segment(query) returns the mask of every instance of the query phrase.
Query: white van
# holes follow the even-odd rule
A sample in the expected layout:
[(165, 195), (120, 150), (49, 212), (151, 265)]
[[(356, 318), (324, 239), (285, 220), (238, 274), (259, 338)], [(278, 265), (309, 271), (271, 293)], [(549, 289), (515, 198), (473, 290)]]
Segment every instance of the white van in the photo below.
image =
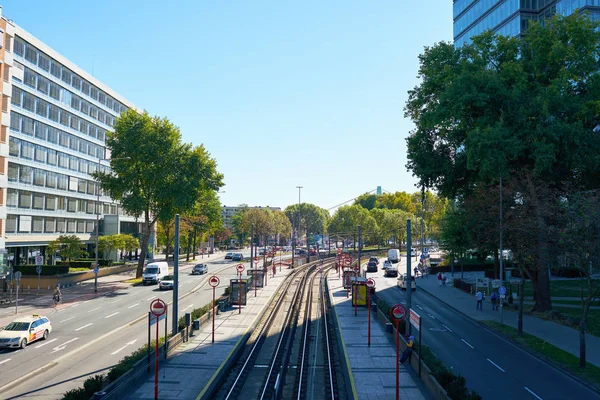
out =
[[(406, 290), (407, 288), (407, 274), (400, 274), (397, 279), (397, 286), (402, 290)], [(411, 282), (412, 280), (411, 287), (412, 291), (416, 291), (416, 281), (414, 276), (411, 276)]]
[(388, 252), (388, 260), (393, 264), (398, 263), (400, 260), (400, 250), (398, 249), (389, 249)]
[(149, 283), (154, 284), (158, 284), (165, 276), (169, 275), (169, 270), (167, 262), (154, 262), (146, 265), (144, 270), (142, 280), (144, 286)]

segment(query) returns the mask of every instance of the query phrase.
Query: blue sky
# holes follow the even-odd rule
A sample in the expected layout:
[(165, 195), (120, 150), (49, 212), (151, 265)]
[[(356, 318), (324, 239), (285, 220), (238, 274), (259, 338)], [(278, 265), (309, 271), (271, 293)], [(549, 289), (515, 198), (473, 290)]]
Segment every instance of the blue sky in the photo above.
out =
[(381, 185), (387, 191), (416, 191), (415, 180), (406, 168), (406, 138), (413, 125), (402, 114), (408, 91), (417, 84), (418, 56), (426, 46), (452, 38), (452, 2), (448, 0), (314, 1), (223, 1), (181, 0), (169, 2), (153, 0), (54, 1), (40, 0), (2, 0), (4, 15), (89, 72), (139, 107), (170, 119), (181, 129), (184, 140), (196, 145), (203, 144), (217, 161), (226, 183), (220, 196), (224, 205), (246, 204), (284, 207), (298, 201), (298, 185), (303, 186), (301, 199), (327, 209)]

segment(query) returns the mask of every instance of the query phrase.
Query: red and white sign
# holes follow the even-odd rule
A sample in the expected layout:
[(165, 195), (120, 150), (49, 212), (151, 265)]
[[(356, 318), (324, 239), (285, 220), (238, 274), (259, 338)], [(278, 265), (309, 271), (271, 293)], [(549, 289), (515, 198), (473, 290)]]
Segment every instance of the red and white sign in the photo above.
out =
[(412, 309), (410, 309), (410, 322), (415, 328), (420, 329), (421, 318), (419, 314), (418, 314)]
[(220, 279), (216, 276), (211, 276), (209, 279), (209, 285), (214, 288), (218, 286), (220, 283)]
[(355, 272), (359, 272), (360, 270), (360, 268), (357, 264), (355, 267), (354, 265), (354, 270)]
[(337, 249), (337, 254), (341, 254), (342, 253), (342, 249)]
[(258, 257), (254, 257), (253, 259), (254, 263), (258, 264), (259, 260), (259, 258)]
[(401, 304), (397, 304), (393, 306), (392, 306), (390, 310), (390, 314), (392, 318), (396, 320), (398, 322), (402, 321), (406, 318), (407, 314), (407, 309)]
[(158, 317), (162, 315), (166, 312), (167, 305), (164, 301), (160, 299), (156, 299), (151, 302), (150, 306), (150, 310), (152, 314)]
[(243, 264), (239, 264), (237, 267), (237, 271), (240, 273), (244, 271), (245, 268)]
[(368, 278), (366, 282), (366, 286), (370, 289), (375, 288), (376, 284), (375, 280), (372, 278)]

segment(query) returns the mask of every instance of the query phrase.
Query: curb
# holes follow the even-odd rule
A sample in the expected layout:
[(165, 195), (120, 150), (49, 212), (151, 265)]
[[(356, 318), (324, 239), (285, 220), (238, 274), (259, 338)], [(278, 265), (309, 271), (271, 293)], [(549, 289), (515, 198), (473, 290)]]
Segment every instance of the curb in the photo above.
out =
[(455, 307), (442, 300), (437, 296), (433, 294), (429, 291), (419, 286), (420, 290), (435, 299), (478, 326), (479, 327), (484, 329), (501, 339), (509, 343), (530, 355), (540, 361), (549, 365), (559, 372), (565, 375), (591, 390), (597, 393), (600, 393), (600, 389), (590, 384), (568, 371), (564, 369), (554, 361), (543, 357), (538, 354), (514, 341), (505, 335), (492, 329), (485, 325), (480, 323), (479, 321), (469, 316)]

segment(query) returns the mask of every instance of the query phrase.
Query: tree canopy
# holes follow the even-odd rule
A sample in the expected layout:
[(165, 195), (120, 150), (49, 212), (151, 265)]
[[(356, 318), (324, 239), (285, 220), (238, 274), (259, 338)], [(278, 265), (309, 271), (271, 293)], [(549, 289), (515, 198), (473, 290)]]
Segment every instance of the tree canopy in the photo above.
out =
[[(324, 233), (330, 216), (328, 211), (311, 203), (301, 203), (300, 205), (294, 204), (286, 207), (284, 211), (291, 224), (301, 235), (307, 232), (312, 233)], [(299, 220), (299, 226), (298, 223), (298, 218)]]

